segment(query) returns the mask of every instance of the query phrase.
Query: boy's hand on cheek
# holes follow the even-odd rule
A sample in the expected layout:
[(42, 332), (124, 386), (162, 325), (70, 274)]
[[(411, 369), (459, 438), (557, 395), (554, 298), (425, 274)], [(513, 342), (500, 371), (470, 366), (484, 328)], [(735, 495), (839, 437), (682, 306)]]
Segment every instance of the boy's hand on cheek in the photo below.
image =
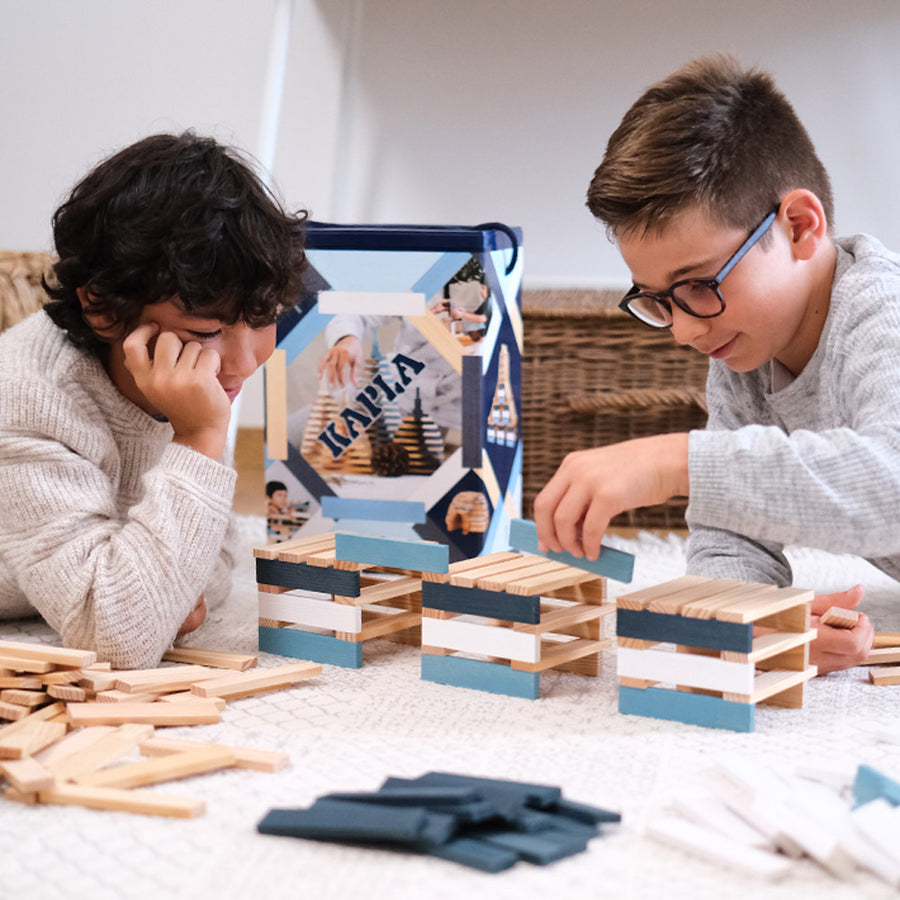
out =
[(634, 508), (662, 503), (674, 494), (688, 494), (688, 434), (678, 433), (637, 439), (617, 444), (570, 453), (534, 501), (534, 516), (541, 549), (564, 551), (593, 560), (599, 556), (601, 540), (610, 520), (619, 513)]
[(224, 448), (231, 411), (229, 399), (217, 378), (220, 367), (219, 353), (193, 342), (184, 343), (172, 332), (158, 333), (158, 325), (144, 324), (135, 329), (124, 341), (125, 364), (140, 391), (153, 408), (168, 419), (174, 431), (174, 441), (189, 446), (214, 459), (220, 458)]

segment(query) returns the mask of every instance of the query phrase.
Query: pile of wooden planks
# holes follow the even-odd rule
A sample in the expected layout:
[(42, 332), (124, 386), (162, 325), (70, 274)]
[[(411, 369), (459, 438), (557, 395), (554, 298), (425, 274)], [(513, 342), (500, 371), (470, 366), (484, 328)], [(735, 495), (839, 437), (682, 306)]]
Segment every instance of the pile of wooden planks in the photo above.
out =
[[(0, 640), (0, 720), (9, 723), (0, 727), (0, 782), (6, 780), (5, 798), (22, 802), (73, 805), (162, 816), (193, 817), (204, 812), (203, 800), (181, 796), (170, 796), (140, 788), (230, 767), (275, 771), (289, 764), (286, 754), (158, 737), (156, 727), (217, 723), (229, 701), (265, 691), (286, 688), (321, 673), (321, 666), (306, 661), (256, 670), (256, 657), (190, 648), (171, 650), (163, 659), (174, 664), (146, 670), (112, 671), (108, 664), (98, 663), (95, 652)], [(148, 759), (127, 761), (137, 751)]]

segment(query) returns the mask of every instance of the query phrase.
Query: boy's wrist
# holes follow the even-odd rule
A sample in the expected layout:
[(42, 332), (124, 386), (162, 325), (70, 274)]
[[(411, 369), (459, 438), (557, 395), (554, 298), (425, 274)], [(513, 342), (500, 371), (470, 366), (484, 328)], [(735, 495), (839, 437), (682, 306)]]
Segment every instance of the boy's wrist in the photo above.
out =
[(175, 434), (172, 442), (186, 446), (216, 461), (220, 460), (225, 450), (226, 434), (217, 429), (201, 429), (187, 433)]

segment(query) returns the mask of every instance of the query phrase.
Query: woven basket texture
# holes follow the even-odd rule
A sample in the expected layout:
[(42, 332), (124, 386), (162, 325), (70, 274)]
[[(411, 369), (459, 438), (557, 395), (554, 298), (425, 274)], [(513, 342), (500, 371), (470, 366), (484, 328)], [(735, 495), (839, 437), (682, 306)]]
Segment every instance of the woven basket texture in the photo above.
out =
[[(523, 515), (533, 517), (533, 500), (569, 452), (609, 444), (636, 437), (702, 428), (707, 420), (704, 391), (708, 361), (700, 353), (676, 344), (668, 331), (648, 328), (615, 307), (623, 292), (588, 290), (523, 291), (524, 352), (522, 376), (523, 458)], [(613, 525), (644, 528), (683, 529), (687, 499), (675, 497), (663, 505), (625, 512), (614, 519)]]
[(48, 298), (41, 285), (41, 277), (50, 270), (52, 259), (50, 255), (42, 252), (22, 252), (0, 251), (0, 332), (4, 331), (42, 307)]

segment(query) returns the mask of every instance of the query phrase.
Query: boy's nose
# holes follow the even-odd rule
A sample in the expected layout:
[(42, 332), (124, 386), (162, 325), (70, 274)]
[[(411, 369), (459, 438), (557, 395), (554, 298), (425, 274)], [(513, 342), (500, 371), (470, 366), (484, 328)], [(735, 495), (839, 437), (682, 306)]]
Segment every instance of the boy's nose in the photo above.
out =
[(221, 373), (243, 380), (247, 378), (270, 356), (275, 343), (274, 328), (270, 336), (269, 329), (253, 329), (240, 322), (232, 328), (223, 349)]
[(677, 343), (684, 345), (694, 345), (698, 337), (707, 333), (711, 327), (709, 319), (705, 319), (690, 315), (673, 304), (671, 332)]

